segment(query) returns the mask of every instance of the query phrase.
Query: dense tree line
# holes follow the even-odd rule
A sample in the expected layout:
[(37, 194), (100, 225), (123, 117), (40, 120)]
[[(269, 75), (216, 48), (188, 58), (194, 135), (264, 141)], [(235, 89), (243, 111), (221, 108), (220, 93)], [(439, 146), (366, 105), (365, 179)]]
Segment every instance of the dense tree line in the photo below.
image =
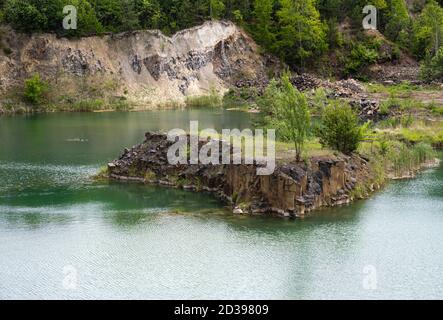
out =
[[(199, 24), (210, 19), (228, 19), (240, 24), (268, 51), (282, 58), (291, 66), (302, 67), (314, 57), (318, 57), (331, 50), (347, 46), (358, 61), (350, 61), (349, 70), (354, 71), (372, 60), (373, 48), (372, 44), (357, 43), (344, 37), (340, 27), (346, 21), (357, 33), (362, 32), (361, 23), (364, 16), (362, 10), (368, 0), (0, 0), (0, 18), (21, 32), (54, 32), (66, 36), (79, 36), (139, 29), (159, 29), (168, 34)], [(374, 0), (370, 2), (379, 9), (379, 30), (398, 46), (414, 54), (417, 58), (429, 61), (438, 54), (443, 44), (443, 0), (417, 0), (413, 1), (397, 0)], [(64, 16), (62, 10), (65, 5), (75, 5), (78, 9), (78, 30), (64, 30), (61, 23)]]

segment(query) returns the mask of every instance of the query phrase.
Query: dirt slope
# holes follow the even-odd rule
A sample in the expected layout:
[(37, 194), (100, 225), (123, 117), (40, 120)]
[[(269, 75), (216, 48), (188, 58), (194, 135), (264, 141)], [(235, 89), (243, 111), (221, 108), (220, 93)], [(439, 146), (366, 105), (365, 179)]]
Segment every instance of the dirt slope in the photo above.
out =
[(0, 93), (4, 94), (14, 87), (22, 86), (24, 79), (37, 72), (54, 85), (59, 84), (58, 90), (65, 93), (81, 91), (84, 79), (93, 79), (97, 82), (106, 83), (113, 95), (122, 96), (146, 106), (172, 101), (182, 102), (186, 96), (207, 94), (211, 90), (216, 90), (221, 93), (241, 79), (249, 79), (253, 81), (259, 81), (266, 77), (266, 61), (259, 53), (257, 47), (251, 38), (231, 22), (212, 21), (197, 27), (181, 31), (169, 38), (158, 31), (143, 31), (129, 32), (112, 35), (96, 36), (73, 40), (59, 38), (51, 34), (38, 34), (30, 36), (16, 33), (9, 29), (3, 30), (3, 45), (11, 49), (11, 54), (0, 53)]

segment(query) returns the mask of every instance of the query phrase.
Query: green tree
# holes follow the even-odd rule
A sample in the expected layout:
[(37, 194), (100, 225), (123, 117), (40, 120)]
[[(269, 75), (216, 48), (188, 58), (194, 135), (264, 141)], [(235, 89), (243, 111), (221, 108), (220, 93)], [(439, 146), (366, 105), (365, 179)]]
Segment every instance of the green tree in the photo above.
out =
[(122, 4), (122, 8), (124, 13), (122, 21), (121, 30), (125, 31), (128, 30), (135, 30), (140, 28), (139, 18), (138, 13), (136, 10), (136, 4), (134, 0), (122, 0), (121, 2)]
[(385, 0), (373, 0), (369, 1), (365, 0), (344, 0), (344, 7), (346, 8), (346, 12), (350, 12), (348, 14), (351, 18), (355, 26), (360, 29), (362, 25), (362, 20), (365, 15), (363, 12), (363, 8), (368, 5), (372, 5), (376, 7), (380, 11), (387, 8), (387, 4)]
[(386, 18), (387, 22), (385, 28), (385, 33), (391, 40), (395, 41), (406, 48), (409, 45), (408, 36), (411, 23), (407, 6), (404, 0), (388, 0), (388, 12)]
[(298, 91), (290, 82), (289, 73), (282, 76), (280, 92), (276, 94), (274, 93), (273, 113), (271, 125), (275, 127), (279, 136), (279, 138), (293, 142), (296, 153), (296, 160), (300, 162), (303, 149), (310, 132), (311, 125), (310, 114), (307, 100), (304, 94)]
[(356, 114), (348, 104), (342, 101), (334, 101), (323, 110), (321, 123), (317, 131), (317, 134), (320, 139), (320, 143), (324, 146), (329, 147), (344, 153), (345, 154), (350, 154), (357, 149), (364, 136), (365, 127), (359, 125), (359, 120)]
[(160, 5), (157, 0), (138, 0), (135, 4), (136, 11), (139, 13), (139, 23), (142, 28), (149, 29), (158, 29), (162, 27), (163, 17)]
[(414, 42), (413, 40), (414, 51), (417, 56), (421, 58), (431, 54), (436, 55), (443, 42), (443, 9), (435, 0), (430, 0), (423, 9), (423, 10), (414, 24), (413, 29), (413, 34)]
[(278, 22), (278, 31), (275, 51), (289, 63), (294, 66), (298, 64), (302, 68), (305, 60), (316, 54), (322, 53), (327, 49), (326, 34), (326, 25), (321, 22), (319, 13), (315, 6), (315, 0), (280, 0), (280, 8), (277, 12)]
[(63, 0), (31, 0), (30, 2), (39, 10), (41, 14), (45, 16), (46, 20), (45, 31), (59, 32), (62, 28), (63, 12)]
[(29, 1), (23, 0), (11, 0), (6, 3), (5, 8), (5, 18), (6, 22), (11, 24), (13, 28), (19, 31), (24, 32), (34, 32), (45, 31), (48, 22), (46, 16), (40, 12), (38, 8), (33, 4)]
[(330, 18), (327, 22), (328, 27), (327, 30), (327, 39), (329, 48), (332, 49), (340, 47), (342, 47), (344, 43), (343, 35), (341, 33), (339, 29), (337, 20), (334, 18)]
[(273, 25), (272, 18), (273, 11), (273, 7), (275, 0), (255, 0), (254, 5), (255, 8), (253, 13), (256, 21), (254, 28), (255, 38), (262, 44), (269, 49), (275, 40), (275, 36), (272, 30)]
[(62, 34), (69, 36), (83, 36), (93, 34), (98, 34), (103, 32), (103, 27), (97, 17), (93, 8), (89, 2), (85, 0), (64, 0), (66, 5), (70, 4), (77, 8), (77, 16), (78, 20), (77, 25), (78, 29), (64, 30)]
[(344, 0), (318, 0), (317, 2), (317, 6), (322, 16), (323, 17), (327, 19), (333, 19), (338, 20), (344, 18), (346, 13), (345, 8)]
[(224, 13), (225, 9), (225, 6), (222, 0), (210, 0), (210, 17), (216, 19), (220, 19)]
[(118, 0), (89, 0), (89, 2), (92, 6), (95, 12), (97, 18), (106, 31), (113, 31), (111, 32), (119, 31), (123, 23), (123, 16), (127, 14), (123, 11), (122, 2)]

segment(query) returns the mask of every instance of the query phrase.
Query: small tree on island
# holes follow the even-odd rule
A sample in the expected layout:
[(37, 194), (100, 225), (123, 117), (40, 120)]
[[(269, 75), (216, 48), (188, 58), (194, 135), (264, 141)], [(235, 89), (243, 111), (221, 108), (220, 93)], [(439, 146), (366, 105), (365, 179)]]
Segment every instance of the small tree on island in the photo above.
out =
[(324, 109), (320, 126), (317, 130), (317, 134), (320, 139), (320, 143), (324, 146), (337, 150), (345, 154), (350, 154), (358, 149), (359, 144), (364, 138), (367, 126), (366, 125), (362, 126), (359, 125), (359, 119), (357, 115), (348, 103), (341, 101), (334, 101)]
[(290, 141), (294, 143), (296, 155), (296, 160), (300, 162), (305, 143), (309, 135), (311, 126), (311, 119), (307, 100), (304, 94), (299, 91), (291, 84), (289, 74), (284, 74), (281, 80), (281, 87), (277, 94), (274, 95), (275, 99), (273, 103), (273, 114), (271, 122), (271, 125), (276, 129), (280, 139)]

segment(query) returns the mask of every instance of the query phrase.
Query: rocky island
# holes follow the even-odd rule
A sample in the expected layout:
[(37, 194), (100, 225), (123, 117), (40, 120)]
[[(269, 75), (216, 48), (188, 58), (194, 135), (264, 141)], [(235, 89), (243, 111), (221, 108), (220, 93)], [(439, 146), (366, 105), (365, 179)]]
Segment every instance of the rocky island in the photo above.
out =
[[(286, 217), (303, 217), (310, 212), (321, 208), (347, 204), (356, 199), (368, 196), (382, 186), (384, 180), (371, 161), (356, 154), (350, 156), (312, 157), (305, 163), (297, 163), (288, 159), (280, 160), (273, 174), (259, 176), (256, 169), (259, 164), (248, 165), (244, 164), (238, 165), (231, 164), (225, 165), (198, 164), (194, 165), (170, 165), (167, 159), (167, 153), (173, 142), (169, 141), (166, 134), (147, 132), (143, 143), (125, 150), (118, 159), (108, 164), (108, 169), (100, 176), (120, 181), (130, 181), (200, 191), (210, 192), (226, 202), (236, 214), (271, 215)], [(419, 164), (413, 170), (407, 171), (411, 174), (424, 165), (435, 165), (437, 160), (430, 158)], [(200, 141), (199, 148), (201, 148), (206, 141)], [(222, 140), (214, 143), (224, 143)]]

